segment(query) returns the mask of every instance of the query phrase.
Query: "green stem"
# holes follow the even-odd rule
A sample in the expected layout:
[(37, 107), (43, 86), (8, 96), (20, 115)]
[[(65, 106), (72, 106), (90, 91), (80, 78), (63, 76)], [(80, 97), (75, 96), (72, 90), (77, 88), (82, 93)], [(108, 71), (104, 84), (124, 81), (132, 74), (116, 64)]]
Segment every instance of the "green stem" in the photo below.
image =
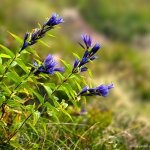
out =
[(67, 76), (69, 77), (65, 77), (67, 78), (60, 83), (62, 84), (60, 84), (52, 91), (51, 95), (53, 95), (56, 91), (57, 90), (69, 79), (72, 75), (74, 73), (71, 73)]
[[(61, 83), (62, 84), (60, 84), (52, 91), (51, 95), (53, 95), (56, 91), (57, 90), (70, 78), (73, 73), (71, 73), (68, 75), (69, 76), (65, 78)], [(45, 106), (42, 111), (41, 114), (43, 113), (46, 107), (47, 106)], [(41, 108), (43, 106), (42, 104)]]
[(32, 115), (32, 112), (23, 122), (21, 126), (17, 129), (14, 131), (15, 132), (11, 134), (7, 140), (7, 144), (11, 139), (12, 138), (13, 138), (22, 127), (26, 122)]

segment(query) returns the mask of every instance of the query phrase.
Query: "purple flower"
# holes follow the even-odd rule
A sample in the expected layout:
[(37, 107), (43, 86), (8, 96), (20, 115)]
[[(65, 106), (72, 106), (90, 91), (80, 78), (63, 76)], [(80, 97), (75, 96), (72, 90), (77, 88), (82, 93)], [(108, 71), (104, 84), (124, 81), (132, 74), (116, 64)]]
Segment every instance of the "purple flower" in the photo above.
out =
[(109, 92), (108, 87), (102, 84), (103, 85), (98, 86), (96, 90), (98, 96), (99, 95), (104, 96), (104, 97), (108, 95)]
[(37, 62), (33, 62), (33, 64), (35, 67), (39, 67), (38, 66)]
[(107, 86), (106, 86), (102, 84), (103, 85), (98, 86), (96, 89), (96, 93), (97, 95), (101, 95), (101, 96), (105, 97), (109, 94), (109, 90), (112, 88), (114, 88), (113, 84), (111, 84)]
[[(57, 25), (63, 22), (63, 18), (58, 18), (58, 16), (55, 12), (50, 19), (49, 18), (48, 22), (44, 22), (44, 23), (41, 28), (38, 28), (34, 29), (32, 33), (28, 33), (27, 31), (24, 37), (24, 42), (21, 49), (20, 49), (19, 53), (23, 50), (29, 46), (33, 45), (47, 33), (45, 32), (47, 32), (52, 29), (53, 29), (53, 26)], [(32, 36), (29, 36), (30, 35)]]
[(57, 64), (53, 58), (53, 56), (49, 54), (46, 58), (44, 62), (45, 67), (46, 69), (53, 68), (57, 65)]
[(88, 88), (86, 85), (78, 95), (81, 95), (87, 92)]
[[(72, 72), (73, 73), (78, 73), (80, 71), (82, 72), (87, 71), (88, 68), (83, 66), (85, 65), (85, 64), (96, 59), (98, 57), (95, 55), (98, 50), (100, 49), (100, 45), (97, 43), (92, 47), (94, 48), (90, 48), (92, 45), (92, 38), (86, 34), (85, 35), (81, 35), (81, 37), (85, 44), (87, 48), (85, 52), (84, 53), (83, 57), (82, 58), (80, 62), (76, 57), (75, 63), (74, 61), (74, 66)], [(83, 48), (82, 44), (78, 43), (82, 46)]]
[(81, 72), (84, 72), (88, 70), (88, 68), (87, 67), (83, 67), (82, 69), (81, 67)]
[(57, 63), (54, 59), (52, 55), (49, 54), (44, 61), (44, 63), (43, 64), (39, 66), (36, 62), (34, 62), (34, 66), (38, 68), (37, 69), (34, 73), (36, 75), (37, 75), (42, 72), (42, 73), (49, 74), (53, 74), (57, 71), (60, 72), (64, 72), (64, 68), (56, 68)]
[(91, 62), (92, 61), (97, 58), (99, 58), (95, 55), (91, 57), (90, 58)]
[(24, 41), (26, 41), (27, 40), (29, 36), (29, 32), (26, 32), (24, 37)]
[(31, 37), (31, 41), (34, 41), (38, 39), (40, 37), (38, 37), (41, 31), (39, 28), (37, 28), (33, 30)]
[(24, 41), (23, 45), (20, 51), (20, 52), (24, 49), (29, 46), (28, 42)]
[(92, 56), (100, 49), (100, 45), (97, 43), (96, 43), (93, 48), (92, 48), (90, 52), (90, 56)]
[(72, 68), (76, 68), (78, 66), (79, 62), (80, 61), (76, 58), (74, 63), (74, 67)]
[(108, 89), (114, 88), (114, 85), (112, 83), (108, 85)]
[(87, 90), (91, 93), (94, 93), (96, 90), (96, 88), (90, 88)]
[(55, 68), (54, 71), (63, 72), (64, 72), (64, 68), (63, 67), (61, 68)]
[(85, 35), (81, 35), (81, 37), (86, 46), (87, 49), (92, 46), (92, 38), (86, 34)]
[(88, 113), (83, 107), (80, 111), (80, 115), (86, 115)]
[(112, 88), (114, 88), (114, 86), (115, 85), (111, 84), (107, 86), (106, 86), (102, 84), (102, 85), (99, 86), (95, 88), (88, 88), (87, 86), (82, 89), (82, 91), (77, 95), (86, 96), (101, 96), (105, 97), (109, 94), (109, 90)]
[(58, 16), (55, 12), (45, 25), (52, 26), (54, 26), (63, 22), (63, 18), (58, 18)]
[(89, 52), (90, 51), (86, 50), (82, 59), (79, 65), (79, 67), (83, 66), (85, 64), (89, 61), (88, 58)]

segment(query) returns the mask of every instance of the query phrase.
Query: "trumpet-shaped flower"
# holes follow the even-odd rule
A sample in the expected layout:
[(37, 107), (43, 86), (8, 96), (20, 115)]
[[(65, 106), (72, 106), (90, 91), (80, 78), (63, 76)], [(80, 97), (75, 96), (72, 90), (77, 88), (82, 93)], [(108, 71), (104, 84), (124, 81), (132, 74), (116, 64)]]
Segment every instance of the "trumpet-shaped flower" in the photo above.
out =
[(77, 95), (86, 96), (92, 96), (96, 95), (97, 96), (101, 96), (105, 97), (109, 94), (109, 90), (112, 88), (114, 88), (114, 85), (113, 84), (109, 84), (108, 86), (102, 84), (102, 85), (99, 86), (95, 88), (88, 88), (87, 86), (82, 89), (82, 91)]
[(59, 19), (58, 16), (56, 13), (54, 13), (51, 18), (50, 18), (46, 24), (46, 25), (50, 26), (54, 26), (59, 24), (63, 22), (63, 18), (60, 17)]
[(98, 57), (95, 55), (100, 48), (100, 46), (97, 42), (92, 48), (92, 38), (90, 36), (86, 35), (81, 35), (81, 37), (87, 48), (85, 52), (84, 53), (83, 57), (82, 58), (80, 62), (78, 59), (75, 60), (72, 72), (74, 73), (78, 73), (79, 71), (84, 72), (82, 71), (87, 71), (88, 68), (84, 66), (85, 64), (91, 61), (92, 61)]
[(64, 72), (64, 68), (60, 67), (62, 68), (56, 68), (57, 63), (54, 59), (52, 55), (49, 54), (44, 61), (42, 65), (39, 66), (36, 62), (34, 62), (34, 66), (37, 68), (35, 72), (33, 73), (36, 75), (37, 75), (42, 72), (42, 73), (49, 74), (53, 74), (57, 71), (60, 72)]
[(92, 46), (92, 38), (86, 34), (85, 35), (81, 35), (81, 37), (86, 46), (87, 49)]
[(30, 33), (26, 32), (24, 38), (24, 42), (21, 48), (20, 52), (29, 46), (33, 45), (34, 44), (39, 40), (37, 39), (41, 39), (46, 33), (47, 32), (52, 29), (53, 29), (54, 26), (59, 24), (63, 22), (63, 18), (60, 17), (59, 19), (58, 16), (55, 12), (49, 19), (46, 23), (45, 21), (41, 28), (32, 29), (34, 30)]

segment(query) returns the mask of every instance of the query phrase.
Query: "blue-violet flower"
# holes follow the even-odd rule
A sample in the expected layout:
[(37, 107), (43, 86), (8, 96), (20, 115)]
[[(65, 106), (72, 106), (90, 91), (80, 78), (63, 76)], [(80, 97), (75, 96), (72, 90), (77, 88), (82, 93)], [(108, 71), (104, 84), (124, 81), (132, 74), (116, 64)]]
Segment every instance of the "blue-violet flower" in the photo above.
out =
[(41, 28), (37, 28), (33, 29), (34, 30), (30, 33), (26, 32), (24, 38), (24, 42), (19, 52), (19, 53), (23, 50), (29, 46), (33, 45), (34, 44), (39, 40), (37, 39), (41, 39), (45, 34), (47, 32), (52, 29), (53, 29), (54, 26), (59, 24), (63, 22), (63, 18), (58, 18), (58, 16), (55, 12), (49, 19), (46, 23), (45, 21)]
[(38, 65), (35, 61), (34, 64), (35, 67), (34, 70), (36, 69), (36, 71), (34, 71), (34, 74), (37, 75), (42, 72), (42, 73), (49, 74), (53, 74), (57, 71), (60, 72), (64, 72), (64, 68), (63, 67), (59, 68), (56, 68), (57, 62), (56, 62), (51, 54), (49, 54), (44, 61), (42, 65)]
[(88, 88), (86, 85), (78, 95), (85, 96), (101, 96), (105, 97), (109, 94), (109, 90), (112, 88), (114, 88), (114, 85), (112, 84), (108, 84), (110, 85), (106, 86), (103, 84), (95, 88)]

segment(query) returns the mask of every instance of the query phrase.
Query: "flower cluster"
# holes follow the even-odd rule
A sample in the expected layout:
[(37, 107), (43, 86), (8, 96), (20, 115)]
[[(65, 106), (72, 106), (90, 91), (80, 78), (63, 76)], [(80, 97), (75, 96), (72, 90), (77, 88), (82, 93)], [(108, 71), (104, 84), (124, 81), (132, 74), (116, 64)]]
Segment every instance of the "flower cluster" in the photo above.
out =
[[(82, 35), (81, 37), (86, 47), (86, 51), (85, 51), (83, 56), (81, 60), (81, 61), (76, 58), (76, 60), (75, 60), (73, 68), (72, 73), (76, 73), (80, 71), (81, 72), (87, 71), (88, 68), (84, 66), (84, 65), (90, 61), (92, 61), (98, 57), (95, 55), (98, 50), (100, 49), (100, 46), (97, 42), (92, 48), (92, 38), (90, 36), (86, 35)], [(84, 48), (84, 47), (81, 43), (80, 45)]]
[(86, 85), (78, 95), (85, 96), (101, 96), (105, 97), (109, 94), (109, 90), (112, 88), (114, 88), (114, 86), (115, 85), (111, 84), (107, 86), (106, 86), (102, 84), (102, 85), (99, 86), (95, 88), (88, 88)]
[(34, 71), (34, 75), (37, 75), (41, 73), (41, 72), (47, 74), (53, 74), (57, 71), (60, 72), (64, 72), (64, 68), (63, 67), (59, 68), (56, 68), (57, 62), (56, 62), (51, 54), (49, 54), (44, 61), (42, 65), (38, 65), (35, 61), (34, 63), (34, 67), (30, 70), (33, 71)]
[(29, 46), (34, 44), (36, 43), (38, 39), (42, 38), (45, 34), (46, 32), (52, 29), (53, 29), (54, 26), (59, 24), (63, 22), (63, 18), (60, 17), (59, 19), (58, 16), (55, 12), (49, 19), (46, 23), (45, 21), (43, 25), (40, 30), (40, 28), (33, 29), (32, 33), (27, 32), (25, 33), (23, 45), (20, 51), (20, 52)]

